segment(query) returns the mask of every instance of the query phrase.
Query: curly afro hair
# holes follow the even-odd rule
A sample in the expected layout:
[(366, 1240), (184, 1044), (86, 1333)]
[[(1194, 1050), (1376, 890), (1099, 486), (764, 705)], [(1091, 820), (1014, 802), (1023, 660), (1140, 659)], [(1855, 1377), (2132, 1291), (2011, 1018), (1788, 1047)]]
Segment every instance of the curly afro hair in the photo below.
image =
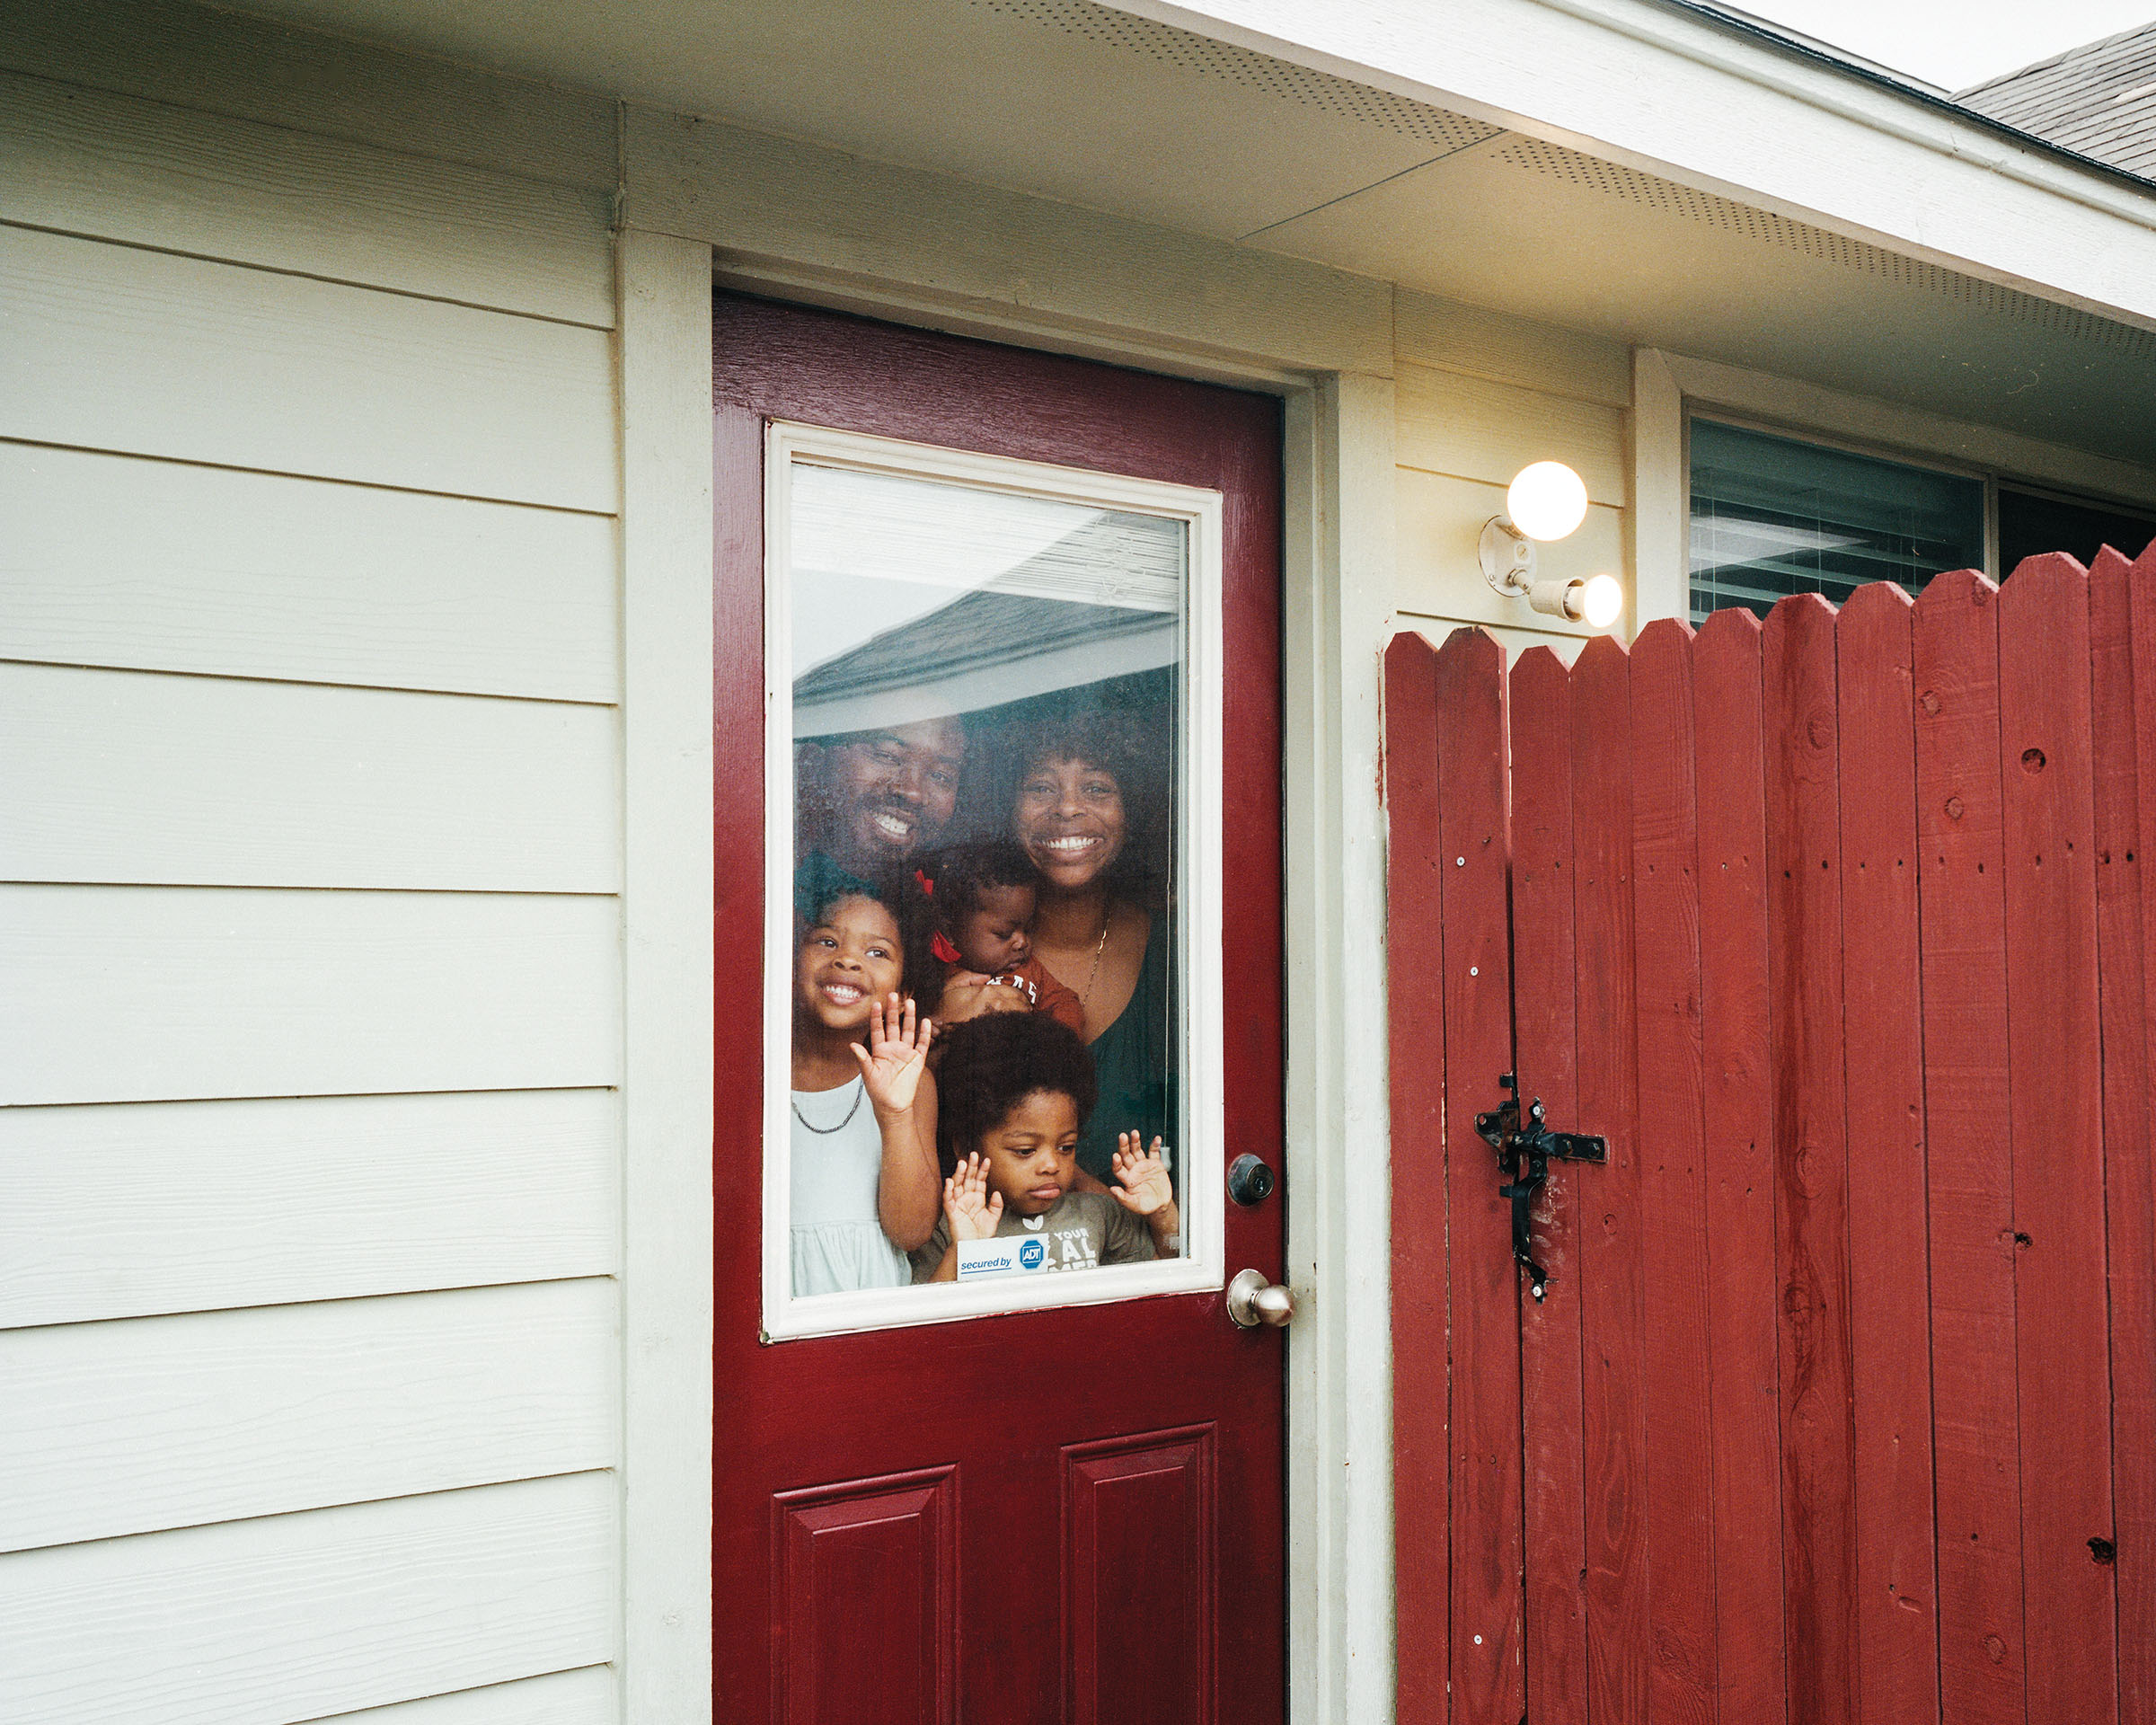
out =
[(1039, 878), (1030, 860), (1015, 843), (1006, 838), (994, 838), (950, 846), (934, 854), (922, 863), (919, 872), (932, 896), (935, 920), (946, 933), (955, 934), (967, 916), (977, 907), (982, 894), (990, 889), (1012, 887), (1036, 888)]
[(1082, 1127), (1092, 1111), (1098, 1092), (1091, 1057), (1078, 1035), (1044, 1013), (1000, 1012), (959, 1023), (941, 1039), (943, 1052), (937, 1075), (939, 1105), (938, 1149), (947, 1175), (960, 1157), (978, 1150), (982, 1142), (1025, 1097), (1040, 1091), (1071, 1097)]

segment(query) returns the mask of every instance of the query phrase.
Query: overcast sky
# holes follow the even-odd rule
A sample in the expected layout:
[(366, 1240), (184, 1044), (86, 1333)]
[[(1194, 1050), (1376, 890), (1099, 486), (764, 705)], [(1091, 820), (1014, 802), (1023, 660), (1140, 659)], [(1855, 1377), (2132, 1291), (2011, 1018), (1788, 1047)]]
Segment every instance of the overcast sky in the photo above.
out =
[(1734, 0), (1743, 10), (1952, 92), (2064, 50), (2156, 20), (2156, 0)]

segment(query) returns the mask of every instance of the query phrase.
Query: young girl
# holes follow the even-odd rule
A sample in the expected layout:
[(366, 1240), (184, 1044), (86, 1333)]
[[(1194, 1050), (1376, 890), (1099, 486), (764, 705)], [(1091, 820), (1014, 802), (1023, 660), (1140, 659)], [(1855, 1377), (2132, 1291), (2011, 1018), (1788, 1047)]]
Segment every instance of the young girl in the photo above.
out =
[(1091, 1059), (1076, 1034), (1042, 1013), (987, 1015), (954, 1028), (946, 1038), (941, 1084), (946, 1104), (940, 1137), (955, 1171), (942, 1187), (943, 1218), (912, 1261), (915, 1281), (950, 1281), (958, 1276), (959, 1243), (1006, 1236), (1036, 1236), (1043, 1243), (1043, 1269), (1053, 1272), (1177, 1256), (1181, 1243), (1172, 1180), (1157, 1137), (1147, 1152), (1135, 1133), (1121, 1133), (1112, 1164), (1117, 1185), (1104, 1192), (1074, 1190), (1077, 1137), (1095, 1099)]
[(946, 1027), (994, 1012), (1029, 1010), (1047, 1013), (1075, 1032), (1083, 1031), (1083, 1006), (1076, 994), (1056, 979), (1032, 953), (1030, 941), (1038, 876), (1024, 853), (1007, 840), (952, 846), (924, 863), (917, 876), (930, 897), (935, 928), (932, 953), (947, 969), (939, 1013)]
[(899, 992), (905, 969), (897, 892), (848, 880), (807, 900), (797, 952), (791, 1055), (791, 1289), (796, 1296), (903, 1285), (909, 1279), (908, 1251), (922, 1244), (935, 1225), (939, 1208), (935, 1084), (924, 1069), (933, 1028)]

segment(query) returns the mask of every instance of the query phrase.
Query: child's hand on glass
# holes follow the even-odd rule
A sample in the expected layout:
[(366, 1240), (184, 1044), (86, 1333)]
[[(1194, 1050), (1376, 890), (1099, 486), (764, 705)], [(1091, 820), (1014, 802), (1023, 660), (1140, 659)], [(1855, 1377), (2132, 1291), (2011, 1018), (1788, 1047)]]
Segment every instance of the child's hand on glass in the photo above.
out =
[(916, 1026), (915, 1002), (892, 994), (887, 999), (872, 1001), (866, 1048), (857, 1043), (851, 1046), (862, 1070), (865, 1090), (879, 1118), (906, 1113), (914, 1104), (932, 1035), (932, 1022), (923, 1017)]
[(1109, 1190), (1127, 1211), (1150, 1218), (1174, 1207), (1174, 1190), (1171, 1174), (1164, 1155), (1162, 1139), (1155, 1137), (1149, 1152), (1142, 1147), (1141, 1135), (1131, 1132), (1120, 1132), (1110, 1166), (1118, 1185)]
[(994, 1239), (1003, 1213), (1003, 1200), (1001, 1193), (989, 1191), (986, 1160), (976, 1153), (968, 1156), (944, 1183), (944, 1208), (952, 1243)]

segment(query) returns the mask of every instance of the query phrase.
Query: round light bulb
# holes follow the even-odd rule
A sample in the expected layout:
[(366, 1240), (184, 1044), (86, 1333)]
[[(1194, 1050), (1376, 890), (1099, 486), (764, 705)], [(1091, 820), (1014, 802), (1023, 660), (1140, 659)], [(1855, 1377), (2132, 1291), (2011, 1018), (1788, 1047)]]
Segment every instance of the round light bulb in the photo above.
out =
[(1604, 573), (1594, 576), (1586, 582), (1581, 597), (1582, 617), (1591, 626), (1597, 629), (1606, 628), (1614, 624), (1622, 612), (1625, 598), (1621, 586), (1613, 576)]
[(1515, 477), (1507, 490), (1507, 507), (1510, 520), (1529, 538), (1544, 541), (1562, 539), (1578, 527), (1585, 518), (1588, 500), (1585, 486), (1579, 476), (1563, 463), (1542, 460), (1526, 466)]

